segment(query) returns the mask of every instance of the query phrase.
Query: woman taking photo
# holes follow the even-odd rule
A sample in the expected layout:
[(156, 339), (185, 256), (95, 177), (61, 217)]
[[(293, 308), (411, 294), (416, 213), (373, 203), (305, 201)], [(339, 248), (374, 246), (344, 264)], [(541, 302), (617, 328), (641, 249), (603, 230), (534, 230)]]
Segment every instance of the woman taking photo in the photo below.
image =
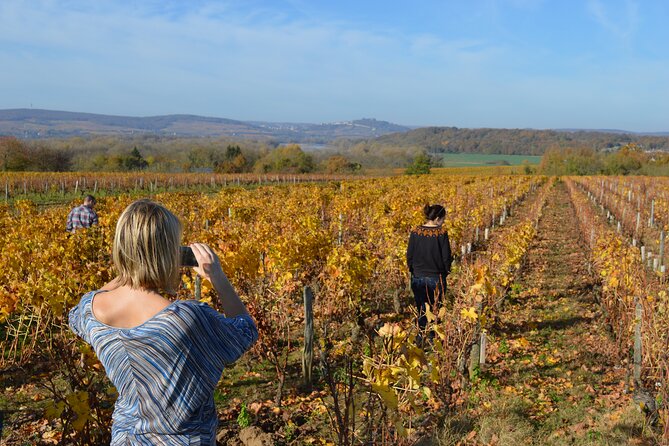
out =
[(418, 313), (418, 324), (420, 329), (424, 330), (428, 320), (425, 315), (426, 305), (432, 306), (443, 297), (446, 287), (446, 277), (450, 271), (452, 261), (449, 237), (446, 229), (443, 225), (446, 215), (446, 210), (443, 206), (436, 204), (434, 205), (426, 205), (423, 210), (427, 222), (411, 231), (407, 251), (407, 261), (409, 270), (411, 274), (411, 287), (413, 292)]
[(215, 445), (217, 418), (213, 395), (225, 365), (236, 361), (257, 340), (257, 329), (252, 319), (222, 270), (218, 257), (206, 244), (193, 243), (191, 247), (198, 264), (195, 271), (204, 278), (210, 280), (220, 299), (225, 315), (220, 314), (208, 305), (194, 300), (168, 301), (161, 293), (174, 294), (180, 282), (180, 265), (181, 225), (176, 216), (162, 206), (147, 200), (139, 200), (128, 206), (118, 220), (113, 247), (113, 260), (118, 276), (101, 289), (87, 293), (69, 313), (69, 323), (72, 330), (92, 346), (118, 392), (113, 417), (111, 445)]

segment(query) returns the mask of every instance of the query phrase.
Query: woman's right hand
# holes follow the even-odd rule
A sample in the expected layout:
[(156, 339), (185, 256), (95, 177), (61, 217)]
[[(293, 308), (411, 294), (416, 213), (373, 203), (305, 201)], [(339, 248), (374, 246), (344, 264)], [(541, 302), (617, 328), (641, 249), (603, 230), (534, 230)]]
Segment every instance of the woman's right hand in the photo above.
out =
[(218, 257), (208, 245), (201, 243), (194, 243), (190, 245), (199, 266), (193, 268), (200, 276), (213, 282), (218, 276), (225, 276)]

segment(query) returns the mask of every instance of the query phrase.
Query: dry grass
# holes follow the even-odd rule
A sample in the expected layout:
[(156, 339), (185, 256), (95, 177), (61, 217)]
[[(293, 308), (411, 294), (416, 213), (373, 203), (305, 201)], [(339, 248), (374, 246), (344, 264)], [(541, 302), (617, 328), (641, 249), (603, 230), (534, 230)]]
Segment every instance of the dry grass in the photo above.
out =
[(574, 406), (570, 409), (563, 409), (559, 417), (569, 421), (579, 419), (585, 421), (575, 424), (566, 421), (564, 428), (555, 429), (554, 422), (538, 423), (530, 419), (527, 413), (529, 405), (521, 399), (498, 400), (498, 405), (489, 412), (474, 419), (464, 415), (449, 418), (435, 437), (430, 439), (423, 439), (419, 446), (454, 446), (477, 445), (502, 446), (602, 446), (633, 445), (648, 446), (660, 444), (657, 434), (648, 428), (642, 431), (638, 426), (643, 425), (643, 417), (635, 407), (628, 407), (619, 412), (600, 415), (593, 419), (587, 408), (580, 406)]

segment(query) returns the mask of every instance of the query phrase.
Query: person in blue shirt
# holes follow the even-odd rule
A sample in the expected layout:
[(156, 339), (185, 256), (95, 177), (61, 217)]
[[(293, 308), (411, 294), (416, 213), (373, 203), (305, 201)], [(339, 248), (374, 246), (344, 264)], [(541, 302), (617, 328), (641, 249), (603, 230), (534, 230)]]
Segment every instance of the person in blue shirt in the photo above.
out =
[(258, 334), (255, 323), (221, 268), (218, 256), (205, 244), (190, 244), (198, 264), (194, 271), (204, 278), (210, 280), (219, 297), (225, 314), (220, 314), (208, 305), (194, 300), (169, 300), (162, 296), (174, 293), (180, 282), (181, 225), (177, 217), (163, 206), (148, 200), (139, 200), (128, 206), (119, 218), (116, 228), (112, 256), (118, 277), (100, 289), (87, 293), (68, 315), (71, 330), (92, 346), (119, 395), (114, 407), (111, 445), (200, 445), (215, 446), (217, 418), (213, 395), (225, 365), (234, 362), (256, 341)]

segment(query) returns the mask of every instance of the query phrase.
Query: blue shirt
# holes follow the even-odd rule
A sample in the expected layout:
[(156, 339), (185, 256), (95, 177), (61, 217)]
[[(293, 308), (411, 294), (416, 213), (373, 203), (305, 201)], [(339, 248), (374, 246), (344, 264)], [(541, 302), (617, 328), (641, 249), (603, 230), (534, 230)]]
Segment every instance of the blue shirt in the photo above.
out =
[(69, 312), (69, 325), (74, 332), (92, 346), (119, 394), (113, 415), (112, 438), (111, 445), (215, 445), (217, 418), (213, 395), (225, 365), (234, 362), (257, 340), (257, 329), (251, 317), (246, 314), (230, 319), (217, 312), (208, 305), (194, 300), (175, 301), (141, 325), (131, 328), (116, 328), (98, 321), (92, 313), (92, 300), (100, 290), (84, 294), (79, 304)]

